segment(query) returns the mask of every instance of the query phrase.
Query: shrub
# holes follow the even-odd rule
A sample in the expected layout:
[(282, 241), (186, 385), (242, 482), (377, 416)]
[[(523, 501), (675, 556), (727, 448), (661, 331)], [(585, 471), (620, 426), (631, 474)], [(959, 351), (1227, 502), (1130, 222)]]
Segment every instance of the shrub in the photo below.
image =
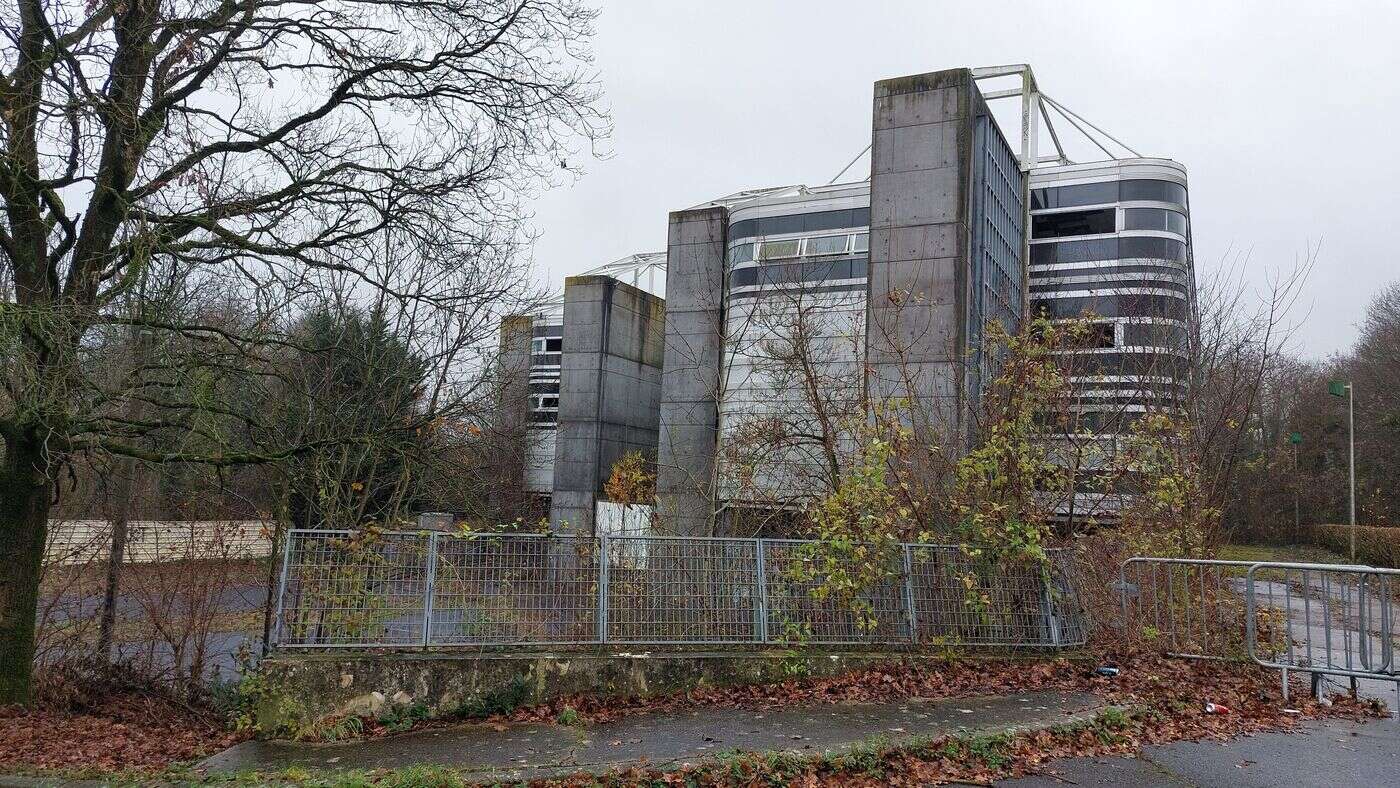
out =
[[(1361, 563), (1390, 568), (1400, 568), (1400, 527), (1356, 526), (1356, 560)], [(1350, 534), (1353, 527), (1345, 525), (1315, 525), (1310, 528), (1312, 542), (1346, 556), (1350, 553)]]

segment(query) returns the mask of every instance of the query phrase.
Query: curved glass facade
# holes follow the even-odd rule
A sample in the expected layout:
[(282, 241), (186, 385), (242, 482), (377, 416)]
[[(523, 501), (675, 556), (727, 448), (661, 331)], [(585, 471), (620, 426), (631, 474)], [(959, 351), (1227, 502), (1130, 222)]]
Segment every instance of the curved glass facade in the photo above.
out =
[[(1185, 171), (1173, 163), (1122, 162), (1100, 167), (1045, 168), (1031, 175), (1030, 304), (1032, 313), (1060, 320), (1088, 317), (1095, 325), (1095, 341), (1065, 353), (1074, 385), (1079, 426), (1103, 438), (1095, 445), (1108, 452), (1145, 412), (1177, 409), (1190, 372), (1187, 351), (1195, 314), (1195, 288)], [(1110, 516), (1122, 502), (1084, 489), (1062, 507), (1061, 515)]]

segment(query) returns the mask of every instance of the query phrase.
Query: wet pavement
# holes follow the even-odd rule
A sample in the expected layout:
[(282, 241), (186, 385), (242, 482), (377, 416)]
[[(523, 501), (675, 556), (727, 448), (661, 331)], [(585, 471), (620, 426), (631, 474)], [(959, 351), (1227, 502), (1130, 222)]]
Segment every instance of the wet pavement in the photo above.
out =
[(1076, 758), (1052, 763), (1042, 775), (997, 782), (998, 788), (1102, 788), (1128, 786), (1135, 788), (1169, 788), (1230, 786), (1234, 788), (1375, 788), (1400, 785), (1400, 725), (1393, 721), (1361, 723), (1332, 721), (1306, 724), (1300, 732), (1265, 734), (1222, 742), (1204, 741), (1146, 747), (1138, 758)]
[(317, 745), (282, 742), (245, 742), (209, 759), (200, 766), (211, 771), (273, 770), (295, 765), (337, 768), (387, 768), (421, 764), (447, 765), (479, 772), (482, 778), (525, 779), (587, 771), (598, 772), (643, 761), (655, 766), (677, 765), (730, 751), (790, 751), (813, 755), (838, 752), (880, 736), (894, 743), (923, 736), (942, 736), (963, 730), (1043, 728), (1090, 718), (1104, 707), (1102, 700), (1090, 694), (1049, 692), (1011, 696), (874, 704), (844, 704), (764, 710), (697, 708), (679, 712), (630, 716), (614, 722), (582, 727), (541, 724), (498, 726), (476, 724), (425, 730), (372, 741)]
[[(1325, 665), (1357, 671), (1375, 670), (1392, 671), (1397, 668), (1396, 648), (1400, 625), (1395, 619), (1400, 606), (1382, 602), (1373, 586), (1368, 586), (1365, 594), (1356, 594), (1356, 587), (1325, 581), (1327, 573), (1317, 572), (1304, 575), (1293, 574), (1288, 583), (1275, 580), (1255, 580), (1255, 597), (1259, 605), (1287, 613), (1290, 640), (1274, 658), (1279, 662), (1296, 666)], [(1400, 688), (1394, 680), (1356, 679), (1357, 692), (1364, 696), (1378, 698), (1395, 709), (1400, 698)], [(1350, 688), (1351, 678), (1342, 676), (1325, 676), (1326, 691), (1335, 692)], [(1235, 590), (1244, 595), (1244, 581), (1236, 580)]]

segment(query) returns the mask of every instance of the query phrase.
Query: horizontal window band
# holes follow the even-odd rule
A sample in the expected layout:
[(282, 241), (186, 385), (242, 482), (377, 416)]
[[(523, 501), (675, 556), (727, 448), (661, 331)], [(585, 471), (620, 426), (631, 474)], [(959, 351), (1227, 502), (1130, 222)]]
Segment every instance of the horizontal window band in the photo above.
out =
[(777, 285), (804, 282), (817, 282), (838, 279), (866, 278), (868, 265), (867, 259), (864, 255), (843, 258), (798, 260), (790, 263), (769, 263), (733, 269), (729, 275), (729, 288), (759, 285)]
[(1184, 261), (1188, 259), (1186, 243), (1176, 239), (1153, 236), (1117, 236), (1113, 237), (1078, 241), (1053, 241), (1030, 245), (1031, 265), (1059, 263), (1087, 262), (1101, 260), (1119, 260), (1129, 258), (1161, 259), (1171, 261)]
[(1173, 181), (1154, 179), (1116, 179), (1104, 181), (1063, 186), (1048, 186), (1031, 189), (1031, 206), (1032, 210), (1111, 204), (1127, 201), (1144, 200), (1166, 202), (1186, 208), (1187, 192), (1185, 187)]
[(1187, 296), (1191, 291), (1186, 284), (1167, 280), (1154, 280), (1130, 279), (1092, 282), (1031, 283), (1029, 290), (1032, 294), (1049, 295), (1060, 293), (1100, 293), (1106, 296), (1116, 295), (1118, 290), (1127, 290), (1162, 289), (1175, 291)]
[(868, 207), (864, 207), (740, 220), (729, 225), (728, 238), (731, 242), (739, 239), (771, 235), (816, 232), (829, 230), (848, 229), (855, 231), (864, 231), (870, 224), (870, 211)]
[(821, 286), (801, 288), (781, 289), (776, 288), (749, 290), (730, 293), (728, 300), (732, 302), (743, 300), (750, 300), (762, 298), (790, 297), (805, 295), (813, 295), (833, 293), (866, 293), (867, 285), (864, 281), (847, 285)]

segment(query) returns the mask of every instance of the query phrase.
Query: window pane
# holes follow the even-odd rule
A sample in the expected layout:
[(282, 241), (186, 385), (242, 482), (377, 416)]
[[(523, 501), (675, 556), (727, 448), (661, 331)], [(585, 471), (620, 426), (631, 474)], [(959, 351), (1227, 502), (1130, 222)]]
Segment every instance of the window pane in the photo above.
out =
[(1032, 192), (1032, 209), (1040, 209), (1114, 203), (1118, 201), (1119, 190), (1117, 181), (1115, 181), (1038, 189)]
[(753, 259), (753, 250), (754, 244), (750, 243), (744, 243), (730, 248), (728, 255), (728, 262), (732, 264), (749, 261)]
[(731, 273), (730, 280), (730, 286), (735, 287), (750, 286), (756, 284), (758, 280), (758, 268), (754, 267), (750, 267), (737, 270)]
[(1183, 242), (1168, 238), (1146, 237), (1130, 237), (1121, 239), (1121, 246), (1120, 253), (1122, 258), (1144, 258), (1161, 259), (1182, 262), (1186, 261), (1186, 248)]
[(1032, 219), (1032, 237), (1037, 239), (1108, 233), (1116, 232), (1115, 208), (1097, 210), (1035, 215)]
[(1178, 212), (1165, 209), (1145, 208), (1127, 208), (1125, 212), (1125, 229), (1166, 230), (1185, 235), (1187, 222), (1185, 216)]
[(1037, 244), (1031, 246), (1031, 264), (1038, 264), (1114, 260), (1119, 257), (1118, 238), (1105, 238), (1092, 240)]
[(1125, 223), (1124, 228), (1128, 230), (1166, 230), (1166, 210), (1149, 208), (1127, 208), (1125, 212)]
[(827, 236), (806, 239), (806, 254), (810, 256), (840, 254), (846, 252), (847, 238), (847, 235)]
[(545, 345), (545, 350), (551, 352), (558, 352), (562, 350), (562, 338), (551, 338), (546, 340)]
[(854, 252), (868, 252), (868, 247), (869, 237), (868, 233), (859, 233), (855, 235), (854, 244)]
[(798, 256), (800, 249), (800, 240), (768, 241), (763, 242), (759, 248), (759, 260), (767, 260), (794, 257)]
[(1135, 200), (1149, 200), (1175, 203), (1184, 206), (1186, 205), (1186, 191), (1184, 187), (1173, 182), (1158, 180), (1137, 179), (1121, 181), (1121, 197), (1122, 201)]

